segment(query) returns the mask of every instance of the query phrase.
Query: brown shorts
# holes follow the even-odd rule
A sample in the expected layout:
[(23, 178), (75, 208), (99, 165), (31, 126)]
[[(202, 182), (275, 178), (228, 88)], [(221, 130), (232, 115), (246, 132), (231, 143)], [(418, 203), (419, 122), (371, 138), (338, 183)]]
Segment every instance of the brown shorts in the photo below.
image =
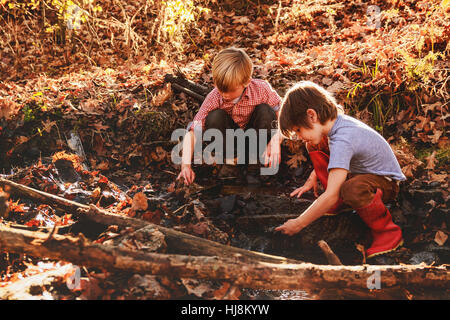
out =
[(349, 174), (349, 179), (345, 181), (340, 190), (340, 196), (344, 203), (355, 209), (361, 208), (369, 204), (373, 199), (377, 189), (381, 189), (383, 193), (382, 198), (383, 202), (386, 203), (393, 200), (397, 197), (399, 190), (399, 185), (397, 181), (387, 177), (371, 174)]

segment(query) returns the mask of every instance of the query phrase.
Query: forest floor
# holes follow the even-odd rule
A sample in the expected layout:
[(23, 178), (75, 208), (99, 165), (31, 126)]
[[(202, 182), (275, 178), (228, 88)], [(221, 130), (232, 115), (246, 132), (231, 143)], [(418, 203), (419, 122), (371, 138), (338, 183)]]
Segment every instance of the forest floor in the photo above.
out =
[[(6, 12), (0, 11), (5, 22), (0, 38), (5, 48), (0, 59), (0, 177), (84, 204), (92, 204), (123, 216), (137, 218), (225, 244), (318, 264), (329, 264), (316, 242), (324, 239), (345, 265), (449, 265), (450, 259), (448, 201), (449, 142), (447, 134), (449, 66), (448, 62), (449, 14), (447, 1), (305, 1), (255, 2), (254, 1), (207, 1), (210, 10), (200, 12), (182, 42), (174, 38), (167, 43), (150, 40), (148, 23), (159, 11), (142, 12), (142, 0), (117, 8), (107, 1), (99, 18), (117, 17), (121, 24), (109, 29), (98, 27), (94, 33), (83, 28), (63, 45), (54, 38), (27, 36), (36, 25), (28, 24)], [(219, 166), (195, 165), (196, 184), (188, 188), (175, 180), (180, 168), (171, 161), (171, 151), (175, 144), (170, 138), (174, 129), (185, 128), (202, 102), (173, 87), (165, 75), (180, 76), (211, 89), (211, 60), (219, 50), (229, 46), (244, 47), (254, 63), (254, 77), (268, 80), (281, 96), (298, 80), (311, 80), (327, 88), (349, 113), (377, 129), (391, 145), (408, 180), (401, 185), (398, 201), (389, 205), (394, 221), (402, 227), (405, 244), (394, 252), (366, 262), (363, 251), (370, 243), (367, 232), (331, 229), (340, 225), (339, 216), (323, 218), (302, 234), (293, 237), (281, 236), (272, 229), (283, 222), (280, 218), (255, 219), (247, 217), (297, 214), (292, 208), (313, 202), (314, 196), (308, 192), (302, 201), (287, 198), (290, 192), (304, 183), (312, 168), (302, 142), (284, 141), (280, 173), (266, 179), (256, 179), (252, 176), (218, 177)], [(50, 276), (30, 292), (16, 292), (6, 298), (73, 299), (314, 299), (322, 297), (304, 291), (270, 291), (239, 288), (228, 282), (170, 278), (72, 265), (56, 276)], [(0, 224), (21, 230), (52, 232), (56, 225), (58, 235), (83, 235), (92, 242), (120, 246), (131, 250), (170, 251), (163, 244), (151, 250), (151, 243), (134, 235), (131, 229), (87, 223), (50, 205), (11, 195), (5, 187), (0, 196)], [(66, 262), (11, 252), (0, 253), (0, 296), (16, 283), (69, 266)], [(402, 299), (450, 298), (448, 291), (424, 292), (404, 288), (391, 297)], [(367, 23), (368, 5), (377, 5), (381, 12), (378, 27)], [(75, 287), (69, 283), (80, 269), (81, 282)], [(136, 12), (133, 28), (122, 29)]]

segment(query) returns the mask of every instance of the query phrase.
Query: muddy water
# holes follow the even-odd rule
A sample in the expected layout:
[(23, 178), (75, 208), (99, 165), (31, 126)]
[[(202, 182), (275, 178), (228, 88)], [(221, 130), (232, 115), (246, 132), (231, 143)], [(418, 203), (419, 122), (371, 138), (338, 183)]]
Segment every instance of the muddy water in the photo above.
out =
[[(220, 211), (230, 211), (227, 213), (236, 214), (242, 213), (238, 208), (242, 206), (249, 206), (249, 210), (245, 211), (247, 215), (258, 200), (256, 196), (266, 196), (270, 197), (279, 196), (285, 194), (287, 190), (270, 186), (238, 185), (223, 185), (218, 193), (214, 194), (212, 198), (221, 198)], [(301, 256), (295, 256), (292, 251), (285, 250), (278, 245), (278, 248), (274, 248), (274, 240), (273, 229), (275, 226), (273, 220), (271, 225), (263, 226), (259, 226), (249, 231), (246, 224), (239, 227), (239, 221), (243, 221), (238, 218), (233, 229), (235, 230), (231, 243), (234, 246), (250, 250), (284, 256), (288, 255), (291, 257), (299, 258)], [(243, 289), (241, 299), (250, 300), (310, 300), (314, 298), (308, 292), (301, 290), (265, 290)], [(254, 212), (250, 212), (256, 214), (261, 213), (261, 207), (254, 206)], [(283, 219), (278, 222), (282, 223)], [(287, 208), (279, 208), (282, 210)]]
[(280, 189), (269, 186), (247, 185), (238, 186), (232, 185), (224, 185), (221, 190), (221, 194), (225, 196), (229, 195), (242, 194), (246, 194), (251, 193), (256, 194), (277, 195), (283, 193)]

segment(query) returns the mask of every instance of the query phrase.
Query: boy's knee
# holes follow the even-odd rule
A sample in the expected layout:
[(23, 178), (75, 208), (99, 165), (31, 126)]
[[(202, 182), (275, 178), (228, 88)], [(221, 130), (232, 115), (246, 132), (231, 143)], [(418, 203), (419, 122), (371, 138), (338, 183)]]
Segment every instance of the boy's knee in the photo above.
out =
[(343, 183), (340, 192), (340, 196), (344, 203), (350, 206), (354, 209), (357, 209), (365, 206), (370, 203), (372, 199), (374, 194), (373, 194), (371, 186), (358, 179), (350, 179)]
[(254, 113), (259, 116), (270, 118), (276, 118), (276, 114), (274, 110), (270, 105), (263, 103), (258, 105), (257, 105), (254, 110)]
[(265, 103), (262, 103), (255, 106), (255, 111), (259, 110), (264, 111), (273, 111), (273, 108), (269, 105)]
[(255, 128), (260, 128), (269, 129), (274, 128), (273, 123), (273, 121), (276, 121), (276, 114), (274, 110), (270, 105), (264, 103), (256, 106), (253, 112), (252, 119), (253, 117), (252, 126)]
[(216, 109), (209, 112), (205, 119), (205, 125), (206, 129), (215, 128), (219, 129), (223, 127), (225, 127), (224, 126), (226, 122), (226, 118), (228, 115), (225, 110), (220, 109)]

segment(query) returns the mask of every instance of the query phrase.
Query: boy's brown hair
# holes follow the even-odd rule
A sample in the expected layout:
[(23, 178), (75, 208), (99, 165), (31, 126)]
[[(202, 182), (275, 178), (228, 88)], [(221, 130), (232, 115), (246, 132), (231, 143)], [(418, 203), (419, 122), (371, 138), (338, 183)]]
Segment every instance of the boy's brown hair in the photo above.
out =
[(223, 50), (219, 52), (213, 61), (212, 69), (213, 81), (220, 92), (228, 92), (240, 85), (245, 85), (251, 80), (253, 69), (253, 65), (251, 60), (244, 50), (232, 47)]
[(280, 131), (284, 136), (289, 138), (293, 136), (293, 127), (309, 128), (313, 128), (307, 117), (307, 109), (312, 109), (316, 111), (320, 123), (324, 124), (329, 120), (336, 119), (339, 106), (332, 95), (322, 87), (310, 81), (301, 81), (288, 90), (284, 98), (280, 109), (278, 122)]

